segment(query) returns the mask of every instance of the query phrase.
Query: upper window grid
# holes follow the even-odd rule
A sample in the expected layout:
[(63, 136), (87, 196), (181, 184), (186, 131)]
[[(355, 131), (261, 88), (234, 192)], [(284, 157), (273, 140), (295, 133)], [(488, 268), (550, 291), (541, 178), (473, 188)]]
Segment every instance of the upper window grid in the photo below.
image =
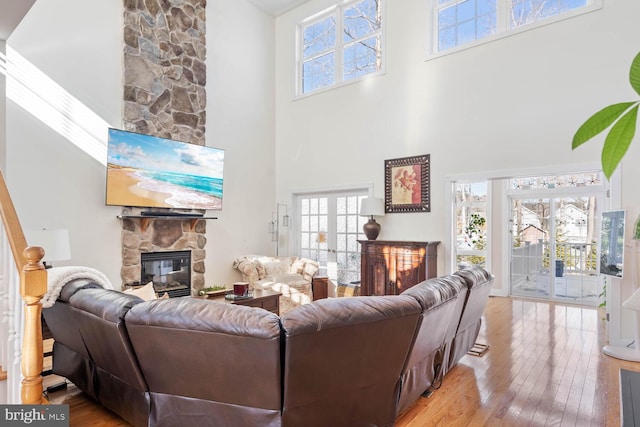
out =
[(313, 20), (299, 24), (299, 32), (301, 36), (301, 70), (298, 93), (304, 94), (335, 85), (335, 84), (380, 71), (382, 67), (382, 0), (357, 0), (346, 4), (333, 7)]
[(433, 53), (436, 54), (468, 47), (494, 39), (498, 36), (502, 36), (538, 25), (546, 24), (558, 20), (588, 12), (600, 6), (601, 0), (432, 0), (434, 10)]

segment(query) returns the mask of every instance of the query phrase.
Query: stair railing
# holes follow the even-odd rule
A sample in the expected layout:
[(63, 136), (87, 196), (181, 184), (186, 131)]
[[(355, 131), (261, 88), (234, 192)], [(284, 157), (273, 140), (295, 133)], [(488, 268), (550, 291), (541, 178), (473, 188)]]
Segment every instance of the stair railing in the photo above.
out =
[[(8, 348), (3, 349), (7, 360), (2, 361), (6, 363), (8, 392), (7, 403), (38, 404), (44, 403), (42, 379), (43, 357), (42, 327), (41, 322), (42, 305), (40, 301), (47, 290), (47, 273), (41, 261), (45, 251), (40, 247), (28, 247), (26, 240), (2, 173), (0, 173), (0, 213), (3, 229), (3, 250), (1, 264), (4, 268), (0, 282), (5, 288), (3, 298), (3, 321), (7, 323)], [(16, 274), (12, 272), (10, 262), (4, 262), (12, 256)], [(18, 283), (21, 301), (17, 297)], [(10, 247), (10, 254), (4, 249)], [(20, 371), (16, 366), (20, 361)]]

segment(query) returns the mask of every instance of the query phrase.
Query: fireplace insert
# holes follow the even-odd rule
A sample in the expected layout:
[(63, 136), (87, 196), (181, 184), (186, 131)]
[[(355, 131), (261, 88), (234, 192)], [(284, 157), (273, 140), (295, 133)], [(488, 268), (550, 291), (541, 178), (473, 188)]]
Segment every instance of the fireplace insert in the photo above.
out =
[(146, 284), (152, 281), (155, 292), (161, 297), (167, 292), (171, 298), (191, 295), (191, 251), (169, 251), (167, 252), (159, 252), (141, 253), (141, 283)]

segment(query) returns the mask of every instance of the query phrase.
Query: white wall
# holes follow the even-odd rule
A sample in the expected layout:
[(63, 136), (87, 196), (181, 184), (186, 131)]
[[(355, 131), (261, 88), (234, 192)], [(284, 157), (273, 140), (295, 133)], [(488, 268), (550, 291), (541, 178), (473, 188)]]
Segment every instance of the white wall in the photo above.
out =
[[(4, 74), (0, 72), (0, 170), (4, 175), (6, 171), (5, 167), (6, 163), (6, 78)], [(4, 55), (6, 52), (6, 41), (0, 39), (0, 53)]]
[(223, 211), (217, 215), (220, 219), (207, 222), (207, 275), (217, 283), (230, 283), (241, 279), (239, 272), (230, 267), (237, 256), (252, 253), (263, 253), (275, 256), (275, 247), (271, 242), (268, 227), (272, 211), (275, 207), (275, 117), (274, 96), (275, 86), (274, 63), (275, 59), (274, 38), (275, 25), (274, 18), (264, 13), (245, 0), (215, 0), (207, 2), (207, 95), (208, 99), (206, 136), (207, 144), (225, 149)]
[[(270, 209), (274, 203), (274, 116), (273, 101), (274, 79), (273, 19), (243, 0), (215, 0), (208, 2), (207, 18), (208, 68), (208, 104), (207, 145), (224, 148), (226, 157), (223, 212), (215, 213), (220, 219), (207, 222), (207, 241), (206, 283), (231, 283), (241, 277), (230, 265), (236, 255), (272, 250), (267, 231)], [(70, 229), (72, 260), (58, 265), (88, 265), (103, 271), (116, 285), (120, 284), (121, 254), (119, 208), (104, 206), (105, 167), (10, 100), (7, 109), (7, 180), (24, 228), (65, 228)], [(47, 0), (37, 2), (9, 39), (8, 44), (96, 113), (113, 127), (121, 127), (122, 73), (122, 1), (95, 2), (89, 9), (82, 0)]]
[[(9, 99), (7, 109), (7, 180), (23, 229), (69, 228), (72, 260), (53, 265), (87, 265), (103, 271), (117, 286), (120, 282), (120, 224), (116, 217), (120, 209), (104, 206), (105, 166), (87, 155), (73, 144)], [(121, 69), (121, 5), (117, 2), (100, 2), (88, 9), (82, 0), (58, 0), (54, 1), (37, 1), (8, 40), (8, 45), (29, 61), (112, 126), (119, 127), (121, 123), (122, 74)]]
[[(638, 98), (627, 82), (629, 65), (638, 51), (640, 2), (608, 0), (601, 10), (435, 59), (426, 61), (427, 0), (386, 1), (386, 74), (360, 82), (297, 100), (293, 100), (295, 68), (295, 25), (302, 19), (330, 6), (335, 0), (313, 0), (276, 19), (276, 84), (277, 198), (299, 189), (336, 186), (350, 183), (374, 182), (374, 195), (382, 197), (384, 190), (383, 160), (427, 153), (431, 154), (431, 213), (388, 214), (382, 220), (381, 239), (441, 240), (446, 245), (444, 192), (446, 176), (463, 174), (488, 174), (492, 171), (525, 168), (561, 167), (600, 161), (601, 142), (588, 144), (575, 151), (571, 151), (571, 139), (578, 126), (594, 112), (609, 104)], [(640, 211), (640, 194), (632, 188), (640, 181), (640, 171), (632, 161), (640, 156), (640, 142), (634, 141), (623, 164), (622, 205), (634, 219)], [(621, 286), (629, 291), (634, 285), (628, 281)], [(501, 253), (501, 248), (494, 246), (494, 253)], [(439, 256), (445, 252), (441, 244)]]

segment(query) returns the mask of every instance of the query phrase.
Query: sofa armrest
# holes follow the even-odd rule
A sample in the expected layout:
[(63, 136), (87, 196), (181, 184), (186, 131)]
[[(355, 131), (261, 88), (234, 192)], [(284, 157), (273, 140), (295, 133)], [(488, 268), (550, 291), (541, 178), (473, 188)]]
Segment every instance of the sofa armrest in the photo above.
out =
[(265, 275), (264, 266), (259, 262), (251, 259), (247, 257), (241, 257), (233, 260), (233, 268), (239, 270), (242, 274), (243, 280), (247, 282), (252, 286)]
[(304, 267), (302, 273), (303, 278), (309, 282), (312, 282), (312, 278), (316, 275), (320, 267), (318, 262), (310, 259), (303, 258), (304, 263)]

